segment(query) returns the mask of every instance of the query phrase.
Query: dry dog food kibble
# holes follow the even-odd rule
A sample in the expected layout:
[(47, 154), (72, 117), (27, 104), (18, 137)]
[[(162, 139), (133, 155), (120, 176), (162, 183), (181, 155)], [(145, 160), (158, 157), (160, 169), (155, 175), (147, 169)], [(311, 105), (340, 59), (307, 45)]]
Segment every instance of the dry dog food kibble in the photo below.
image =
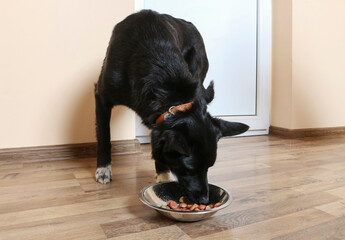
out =
[(188, 204), (186, 203), (187, 201), (186, 197), (182, 196), (179, 200), (180, 204), (172, 200), (167, 201), (167, 205), (162, 205), (161, 208), (166, 209), (171, 209), (177, 211), (201, 211), (210, 210), (214, 208), (218, 207), (222, 205), (220, 202), (213, 204), (215, 205), (211, 204), (207, 205), (201, 204), (200, 205), (195, 203), (193, 204)]
[(169, 201), (168, 202), (168, 206), (172, 209), (176, 210), (178, 207), (178, 205), (175, 201), (171, 200)]
[(221, 206), (221, 202), (220, 204), (219, 202), (215, 204), (214, 207), (218, 207)]
[(180, 208), (187, 208), (187, 204), (185, 203), (180, 203)]

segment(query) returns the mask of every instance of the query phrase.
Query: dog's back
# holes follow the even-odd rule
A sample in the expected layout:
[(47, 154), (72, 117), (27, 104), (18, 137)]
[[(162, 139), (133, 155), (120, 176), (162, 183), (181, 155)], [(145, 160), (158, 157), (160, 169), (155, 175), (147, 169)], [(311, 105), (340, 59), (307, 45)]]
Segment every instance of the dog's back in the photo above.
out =
[(208, 63), (202, 38), (194, 25), (181, 19), (177, 19), (165, 14), (160, 14), (150, 10), (145, 10), (131, 15), (115, 26), (109, 45), (101, 74), (96, 90), (112, 105), (123, 104), (138, 112), (148, 127), (156, 116), (148, 116), (153, 113), (182, 101), (191, 101), (195, 96), (195, 92), (198, 85), (203, 82), (208, 68)]

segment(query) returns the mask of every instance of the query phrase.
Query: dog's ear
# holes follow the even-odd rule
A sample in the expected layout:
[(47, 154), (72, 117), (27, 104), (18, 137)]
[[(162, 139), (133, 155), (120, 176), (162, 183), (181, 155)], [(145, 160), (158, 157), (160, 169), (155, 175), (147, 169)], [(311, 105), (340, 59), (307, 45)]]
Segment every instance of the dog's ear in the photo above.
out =
[(250, 127), (245, 124), (237, 122), (232, 122), (221, 120), (223, 119), (215, 118), (211, 117), (213, 123), (215, 127), (219, 129), (218, 139), (221, 137), (238, 135), (239, 134), (246, 132), (249, 128)]
[(185, 138), (181, 133), (171, 130), (167, 130), (162, 133), (161, 141), (163, 142), (163, 146), (162, 151), (165, 153), (169, 153), (177, 155), (182, 155), (186, 156), (190, 155), (190, 149), (188, 144)]
[(211, 102), (214, 98), (214, 83), (215, 82), (211, 81), (208, 87), (206, 88), (208, 89), (204, 89), (204, 96), (207, 103), (207, 104)]

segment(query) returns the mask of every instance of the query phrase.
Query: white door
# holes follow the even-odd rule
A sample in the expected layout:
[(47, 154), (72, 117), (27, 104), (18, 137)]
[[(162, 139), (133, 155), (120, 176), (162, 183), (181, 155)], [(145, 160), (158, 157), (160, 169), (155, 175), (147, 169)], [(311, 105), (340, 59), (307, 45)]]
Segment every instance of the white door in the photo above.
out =
[[(230, 121), (236, 121), (245, 123), (251, 127), (244, 135), (252, 135), (267, 134), (269, 126), (270, 70), (270, 33), (271, 19), (270, 12), (271, 4), (269, 0), (187, 0), (136, 0), (136, 10), (151, 9), (162, 13), (166, 13), (178, 18), (182, 18), (193, 23), (198, 29), (203, 37), (209, 61), (209, 69), (204, 84), (206, 88), (212, 79), (215, 83), (215, 97), (208, 109), (211, 115)], [(142, 125), (140, 117), (136, 116), (136, 135), (140, 142), (149, 142), (149, 130)]]

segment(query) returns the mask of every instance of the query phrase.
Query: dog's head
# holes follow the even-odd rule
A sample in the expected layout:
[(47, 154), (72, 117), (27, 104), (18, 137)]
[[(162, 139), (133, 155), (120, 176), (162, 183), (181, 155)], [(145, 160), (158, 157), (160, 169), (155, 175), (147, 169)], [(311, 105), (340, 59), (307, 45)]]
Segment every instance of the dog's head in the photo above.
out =
[(177, 113), (174, 117), (163, 122), (153, 129), (151, 135), (152, 141), (152, 155), (156, 162), (165, 168), (170, 170), (177, 178), (180, 185), (184, 188), (188, 198), (192, 201), (206, 204), (208, 202), (209, 194), (207, 175), (208, 168), (214, 165), (217, 153), (217, 143), (220, 138), (226, 136), (230, 136), (240, 134), (248, 130), (248, 126), (242, 123), (228, 122), (220, 119), (214, 118), (206, 111), (206, 104), (195, 103), (190, 111), (185, 113)]

